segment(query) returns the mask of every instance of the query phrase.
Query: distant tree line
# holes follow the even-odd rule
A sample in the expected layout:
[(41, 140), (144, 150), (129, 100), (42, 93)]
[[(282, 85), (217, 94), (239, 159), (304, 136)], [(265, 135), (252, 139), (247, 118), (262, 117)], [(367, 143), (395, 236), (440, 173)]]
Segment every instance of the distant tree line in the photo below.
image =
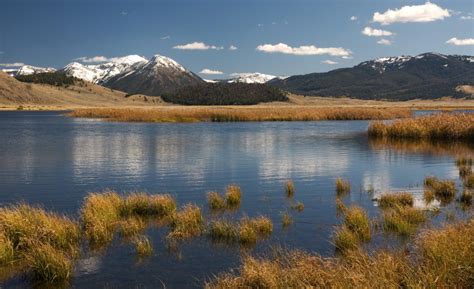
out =
[(28, 75), (20, 75), (16, 76), (16, 79), (22, 82), (30, 83), (45, 84), (56, 86), (66, 86), (73, 85), (78, 82), (82, 82), (82, 81), (74, 77), (69, 76), (64, 73), (56, 72), (47, 72), (45, 73), (39, 73)]
[(285, 93), (280, 89), (263, 84), (231, 83), (206, 83), (197, 85), (183, 87), (169, 93), (165, 93), (161, 96), (164, 101), (178, 104), (189, 105), (249, 105), (267, 102), (278, 101), (287, 101), (288, 99)]

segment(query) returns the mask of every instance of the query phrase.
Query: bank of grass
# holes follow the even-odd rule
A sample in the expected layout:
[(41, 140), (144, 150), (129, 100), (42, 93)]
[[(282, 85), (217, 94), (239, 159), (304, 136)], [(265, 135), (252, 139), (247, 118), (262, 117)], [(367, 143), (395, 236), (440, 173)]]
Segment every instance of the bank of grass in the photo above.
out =
[(6, 207), (0, 209), (0, 247), (1, 263), (6, 264), (14, 262), (24, 264), (22, 270), (30, 274), (36, 279), (49, 282), (59, 282), (66, 281), (72, 275), (74, 259), (78, 256), (81, 235), (79, 224), (75, 221), (67, 217), (47, 211), (39, 207), (35, 207), (24, 204), (19, 204)]
[(471, 221), (448, 225), (440, 229), (433, 229), (424, 231), (416, 238), (414, 248), (407, 253), (400, 251), (378, 251), (372, 254), (368, 254), (361, 250), (350, 250), (340, 258), (325, 258), (318, 255), (296, 250), (290, 251), (278, 250), (269, 257), (265, 258), (259, 258), (248, 255), (244, 256), (239, 270), (221, 274), (204, 285), (207, 289), (248, 288), (453, 288), (471, 288), (474, 284), (474, 220)]
[(412, 194), (408, 192), (398, 192), (396, 193), (385, 193), (381, 195), (378, 201), (379, 206), (382, 208), (392, 208), (398, 206), (413, 206), (414, 202), (414, 198)]
[(351, 186), (349, 181), (346, 181), (341, 178), (337, 178), (336, 181), (336, 192), (338, 195), (342, 195), (350, 193), (351, 189)]
[(155, 108), (99, 108), (77, 109), (67, 114), (72, 117), (91, 118), (97, 118), (112, 121), (143, 122), (197, 122), (201, 121), (222, 122), (249, 121), (307, 121), (330, 120), (379, 120), (409, 117), (411, 116), (411, 110), (404, 108), (366, 108), (358, 107), (354, 108), (346, 107), (330, 108), (295, 106), (265, 106), (243, 107), (165, 107)]
[(344, 226), (355, 234), (359, 240), (364, 241), (369, 241), (371, 238), (371, 228), (369, 219), (366, 211), (360, 207), (355, 205), (352, 205), (345, 210), (344, 215)]
[(474, 114), (466, 113), (440, 113), (431, 115), (397, 120), (388, 123), (379, 121), (371, 123), (368, 130), (369, 136), (374, 137), (400, 138), (407, 139), (420, 139), (443, 140), (461, 140), (474, 141)]
[(427, 219), (426, 213), (423, 210), (406, 206), (396, 206), (383, 212), (383, 227), (385, 231), (394, 233), (403, 236), (409, 236), (416, 232), (416, 230), (420, 224), (424, 223)]

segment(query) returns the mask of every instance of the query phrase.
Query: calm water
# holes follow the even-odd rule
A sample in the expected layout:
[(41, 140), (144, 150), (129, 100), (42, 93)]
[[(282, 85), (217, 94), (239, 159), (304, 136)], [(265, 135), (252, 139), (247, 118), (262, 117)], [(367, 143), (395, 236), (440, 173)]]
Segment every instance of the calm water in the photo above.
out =
[[(205, 193), (212, 190), (222, 191), (230, 183), (238, 183), (244, 192), (240, 211), (225, 217), (238, 218), (243, 215), (256, 216), (261, 214), (269, 216), (275, 224), (272, 237), (259, 243), (250, 252), (257, 254), (265, 252), (272, 246), (300, 248), (326, 255), (334, 255), (334, 249), (330, 242), (333, 226), (340, 222), (336, 216), (334, 180), (340, 176), (351, 181), (353, 190), (345, 201), (359, 203), (373, 215), (378, 212), (365, 189), (373, 187), (376, 192), (403, 189), (418, 190), (426, 174), (447, 178), (458, 178), (458, 171), (451, 156), (421, 150), (413, 153), (372, 145), (366, 137), (367, 121), (280, 122), (262, 123), (204, 123), (180, 124), (112, 123), (93, 120), (67, 118), (56, 112), (0, 112), (0, 201), (2, 205), (18, 201), (40, 204), (49, 209), (76, 216), (85, 195), (89, 192), (101, 191), (108, 188), (121, 192), (144, 191), (152, 193), (167, 192), (175, 196), (180, 204), (191, 202), (201, 205), (207, 214)], [(167, 288), (200, 287), (205, 279), (216, 273), (238, 266), (241, 248), (218, 245), (203, 237), (182, 243), (174, 250), (169, 249), (164, 239), (168, 229), (148, 229), (147, 234), (153, 241), (155, 252), (153, 256), (141, 262), (137, 261), (133, 247), (116, 241), (103, 255), (90, 254), (79, 261), (72, 286), (78, 288), (159, 288), (166, 284)], [(295, 199), (304, 203), (306, 209), (302, 213), (292, 212), (295, 223), (288, 229), (281, 229), (281, 214), (291, 206), (284, 196), (283, 183), (288, 179), (293, 179), (296, 188)], [(21, 280), (11, 280), (2, 288), (22, 288), (27, 285)], [(380, 245), (391, 243), (382, 236), (377, 240)]]

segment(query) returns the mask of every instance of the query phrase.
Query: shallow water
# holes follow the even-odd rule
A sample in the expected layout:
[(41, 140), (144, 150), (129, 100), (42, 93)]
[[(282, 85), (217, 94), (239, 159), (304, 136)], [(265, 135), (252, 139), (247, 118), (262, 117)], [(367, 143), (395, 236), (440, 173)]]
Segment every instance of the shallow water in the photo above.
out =
[[(59, 112), (0, 112), (0, 203), (3, 205), (18, 201), (40, 204), (49, 209), (76, 216), (85, 195), (108, 188), (121, 192), (138, 191), (169, 193), (176, 197), (180, 204), (191, 202), (201, 205), (208, 216), (205, 193), (212, 190), (223, 191), (227, 184), (236, 183), (242, 187), (243, 198), (240, 210), (224, 217), (237, 218), (243, 215), (256, 216), (262, 214), (270, 217), (274, 223), (274, 232), (270, 238), (257, 244), (250, 252), (260, 254), (275, 246), (304, 249), (326, 255), (334, 255), (334, 247), (330, 244), (332, 228), (340, 222), (336, 215), (334, 181), (339, 176), (351, 181), (353, 190), (345, 201), (357, 203), (367, 208), (372, 216), (377, 215), (377, 209), (366, 190), (372, 187), (376, 193), (392, 190), (421, 190), (424, 176), (433, 175), (443, 178), (459, 178), (453, 155), (420, 149), (408, 151), (391, 146), (375, 145), (367, 140), (367, 121), (205, 123), (168, 124), (104, 122), (99, 120), (66, 118)], [(103, 254), (89, 254), (79, 261), (72, 286), (78, 288), (161, 288), (165, 283), (167, 288), (182, 288), (201, 287), (204, 279), (238, 265), (241, 248), (214, 244), (204, 236), (178, 245), (177, 250), (170, 250), (165, 242), (166, 228), (147, 230), (156, 251), (149, 259), (138, 260), (131, 246), (117, 241)], [(284, 196), (283, 183), (292, 178), (296, 187), (295, 200), (305, 203), (304, 211), (300, 213), (291, 210), (289, 201)], [(288, 230), (281, 227), (281, 212), (291, 211), (295, 222)], [(22, 288), (27, 286), (24, 280), (15, 279), (4, 284), (2, 288)], [(394, 241), (381, 235), (376, 241), (381, 247)]]

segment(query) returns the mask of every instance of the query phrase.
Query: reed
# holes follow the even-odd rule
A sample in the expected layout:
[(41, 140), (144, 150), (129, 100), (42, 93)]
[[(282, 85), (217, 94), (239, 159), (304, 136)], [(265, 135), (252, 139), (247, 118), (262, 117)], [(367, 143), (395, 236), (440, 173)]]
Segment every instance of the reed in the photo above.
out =
[(462, 179), (463, 178), (470, 176), (473, 173), (472, 168), (472, 166), (468, 165), (461, 165), (463, 166), (459, 166), (459, 175)]
[(433, 191), (429, 189), (425, 189), (423, 193), (423, 197), (426, 204), (428, 204), (432, 202), (435, 198), (435, 195)]
[(473, 194), (472, 192), (468, 190), (464, 190), (459, 199), (459, 200), (463, 205), (467, 206), (471, 206), (473, 198)]
[(473, 158), (468, 156), (462, 156), (457, 158), (455, 163), (456, 163), (457, 166), (472, 166), (473, 164)]
[(351, 186), (349, 181), (346, 181), (341, 178), (337, 178), (336, 181), (336, 193), (339, 195), (350, 193), (351, 189)]
[(200, 235), (204, 229), (204, 220), (200, 208), (195, 205), (191, 204), (186, 204), (182, 209), (174, 213), (171, 217), (171, 230), (168, 235), (168, 238), (183, 239), (192, 237)]
[(122, 216), (143, 216), (141, 217), (155, 216), (160, 218), (170, 216), (176, 209), (176, 202), (170, 195), (166, 194), (162, 195), (158, 194), (152, 195), (145, 193), (132, 193), (123, 198), (122, 204), (119, 211)]
[(304, 209), (304, 204), (302, 202), (298, 201), (291, 207), (291, 208), (297, 211), (298, 212), (302, 212)]
[(367, 214), (365, 210), (360, 207), (354, 205), (346, 209), (344, 213), (344, 225), (358, 237), (361, 241), (367, 241), (371, 239), (371, 235), (370, 222)]
[(140, 235), (145, 230), (146, 226), (145, 222), (141, 219), (136, 217), (130, 217), (120, 222), (120, 232), (123, 237), (128, 238), (134, 237)]
[(292, 198), (294, 195), (295, 190), (293, 181), (289, 180), (285, 183), (285, 189), (286, 195), (288, 198)]
[(249, 255), (244, 256), (239, 270), (220, 274), (205, 284), (205, 288), (210, 289), (245, 288), (452, 288), (471, 288), (473, 284), (474, 268), (474, 220), (436, 229), (426, 230), (417, 237), (413, 249), (407, 252), (395, 251), (379, 251), (369, 254), (361, 250), (348, 250), (342, 258), (325, 258), (318, 255), (295, 250), (290, 251), (278, 250), (268, 257), (257, 258)]
[(403, 236), (408, 236), (413, 234), (416, 230), (419, 225), (426, 221), (426, 216), (425, 212), (419, 209), (414, 208), (405, 206), (399, 206), (390, 210), (383, 212), (383, 228), (387, 231), (396, 233)]
[(232, 184), (227, 187), (226, 190), (225, 194), (227, 206), (232, 208), (233, 207), (237, 207), (240, 205), (241, 201), (241, 197), (242, 193), (240, 188), (238, 185)]
[(474, 174), (470, 174), (470, 175), (465, 177), (464, 181), (464, 185), (465, 187), (470, 189), (474, 189)]
[(379, 121), (371, 123), (368, 130), (369, 136), (374, 137), (402, 138), (413, 139), (449, 140), (474, 140), (474, 114), (466, 113), (441, 113), (430, 115), (398, 120), (388, 123)]
[(429, 176), (425, 178), (424, 183), (425, 189), (431, 190), (434, 194), (436, 198), (437, 198), (443, 202), (448, 203), (454, 199), (456, 192), (456, 186), (454, 181), (452, 180), (441, 180), (433, 176)]
[(207, 197), (209, 208), (212, 210), (224, 210), (226, 207), (226, 199), (223, 197), (217, 192), (209, 192), (208, 194), (207, 192)]
[(5, 265), (13, 261), (14, 259), (14, 250), (13, 243), (3, 232), (0, 232), (0, 265)]
[(133, 243), (135, 247), (135, 249), (138, 255), (142, 257), (147, 256), (149, 256), (153, 254), (153, 247), (148, 237), (144, 235), (139, 235), (134, 238)]
[(32, 273), (34, 278), (42, 282), (47, 282), (51, 283), (58, 282), (62, 282), (67, 280), (72, 276), (73, 270), (73, 260), (63, 252), (47, 243), (37, 243), (26, 254), (26, 262), (28, 270)]
[(144, 122), (196, 122), (200, 121), (221, 122), (252, 121), (308, 121), (331, 120), (380, 120), (407, 117), (411, 117), (411, 110), (403, 108), (361, 108), (345, 107), (329, 108), (297, 106), (281, 106), (225, 107), (193, 107), (171, 106), (164, 106), (153, 108), (101, 108), (77, 109), (67, 115), (72, 117), (105, 119), (111, 121)]
[(379, 200), (378, 203), (381, 208), (392, 208), (396, 206), (413, 206), (414, 200), (414, 198), (412, 194), (408, 192), (398, 192), (396, 193), (385, 193), (381, 195)]

